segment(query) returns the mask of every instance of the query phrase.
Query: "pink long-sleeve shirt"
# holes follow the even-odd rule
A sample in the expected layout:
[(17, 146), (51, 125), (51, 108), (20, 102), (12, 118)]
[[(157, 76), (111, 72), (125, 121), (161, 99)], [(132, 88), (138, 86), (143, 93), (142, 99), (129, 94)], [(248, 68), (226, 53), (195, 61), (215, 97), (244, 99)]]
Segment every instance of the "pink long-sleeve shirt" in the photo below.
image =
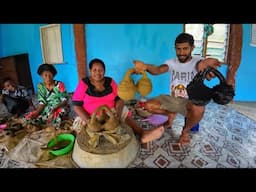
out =
[(94, 87), (90, 82), (89, 78), (88, 77), (79, 81), (78, 85), (72, 97), (72, 101), (73, 105), (82, 106), (90, 115), (100, 106), (104, 104), (108, 106), (110, 108), (114, 108), (115, 102), (116, 97), (117, 99), (117, 85), (115, 81), (111, 78), (109, 77), (105, 77), (105, 81), (104, 85), (105, 89), (103, 92), (98, 92), (94, 91)]

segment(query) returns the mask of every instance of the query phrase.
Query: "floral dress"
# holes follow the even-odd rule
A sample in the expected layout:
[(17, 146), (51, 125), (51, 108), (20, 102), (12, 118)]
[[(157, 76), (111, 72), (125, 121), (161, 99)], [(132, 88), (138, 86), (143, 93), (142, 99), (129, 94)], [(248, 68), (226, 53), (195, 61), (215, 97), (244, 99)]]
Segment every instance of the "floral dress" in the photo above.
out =
[(65, 89), (64, 83), (60, 81), (54, 80), (54, 87), (52, 90), (48, 90), (44, 84), (45, 83), (39, 83), (37, 87), (38, 91), (38, 100), (39, 104), (41, 104), (45, 105), (45, 106), (41, 113), (38, 117), (34, 119), (30, 119), (31, 113), (34, 113), (32, 112), (28, 113), (24, 118), (25, 122), (29, 124), (40, 125), (49, 125), (53, 126), (57, 129), (59, 128), (63, 117), (67, 116), (67, 115), (70, 110), (69, 105), (67, 105), (64, 107), (59, 107), (53, 114), (52, 118), (49, 118), (52, 113), (51, 112), (54, 108), (62, 102), (68, 99), (68, 95)]

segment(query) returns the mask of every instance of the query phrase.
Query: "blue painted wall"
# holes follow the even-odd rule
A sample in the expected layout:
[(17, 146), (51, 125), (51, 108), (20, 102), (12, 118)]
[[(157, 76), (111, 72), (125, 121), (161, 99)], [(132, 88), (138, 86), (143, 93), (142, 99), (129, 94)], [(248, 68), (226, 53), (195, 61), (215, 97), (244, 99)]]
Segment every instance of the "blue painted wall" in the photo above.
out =
[[(141, 60), (147, 63), (151, 63), (159, 65), (163, 63), (168, 58), (175, 56), (174, 43), (175, 38), (182, 30), (182, 24), (107, 24), (86, 24), (87, 49), (88, 61), (96, 57), (103, 59), (106, 65), (106, 75), (112, 76), (119, 83), (124, 76), (127, 69), (135, 67), (132, 62), (134, 59)], [(162, 93), (169, 93), (169, 87), (170, 77), (168, 73), (152, 77), (152, 75), (147, 75), (152, 79), (153, 87), (153, 91), (148, 97), (156, 96)], [(132, 75), (132, 77), (136, 82), (142, 75)]]
[[(106, 75), (111, 76), (119, 83), (122, 79), (127, 69), (134, 67), (131, 60), (136, 59), (146, 62), (159, 65), (169, 58), (175, 57), (174, 42), (176, 35), (182, 31), (183, 24), (86, 24), (87, 58), (88, 62), (95, 57), (103, 59), (106, 65)], [(0, 24), (0, 57), (27, 52), (30, 54), (30, 62), (34, 86), (41, 81), (40, 77), (36, 73), (37, 68), (42, 62), (42, 58), (40, 42), (39, 24)], [(240, 66), (236, 76), (236, 95), (234, 100), (239, 101), (256, 101), (256, 91), (253, 76), (256, 72), (256, 47), (250, 46), (251, 24), (243, 24), (243, 37), (242, 58)], [(74, 91), (78, 81), (75, 52), (74, 49), (74, 40), (72, 24), (62, 24), (63, 51), (65, 64), (59, 64), (55, 65), (59, 73), (55, 78), (63, 81), (66, 85), (68, 92)], [(169, 74), (163, 74), (159, 76), (149, 75), (153, 83), (153, 90), (149, 97), (152, 97), (160, 94), (169, 92)], [(226, 74), (227, 66), (223, 66), (220, 70), (223, 74)], [(136, 81), (142, 76), (132, 74), (132, 78)]]
[[(41, 49), (40, 40), (40, 27), (43, 24), (1, 24), (0, 39), (0, 51), (1, 57), (24, 53), (28, 53), (30, 65), (34, 87), (37, 92), (36, 85), (42, 81), (40, 76), (37, 73), (37, 69), (39, 65), (43, 63), (42, 53)], [(65, 64), (56, 64), (55, 66), (58, 72), (55, 78), (64, 82), (68, 91), (74, 91), (78, 77), (77, 73), (76, 60), (74, 48), (74, 38), (72, 26), (71, 24), (61, 24), (62, 38), (63, 40), (62, 45)]]
[(240, 66), (237, 72), (236, 79), (236, 89), (237, 91), (235, 99), (237, 100), (244, 101), (256, 101), (256, 78), (255, 80), (256, 74), (256, 47), (252, 47), (250, 44), (251, 38), (251, 25), (249, 24), (244, 24), (243, 27), (243, 40), (242, 57)]

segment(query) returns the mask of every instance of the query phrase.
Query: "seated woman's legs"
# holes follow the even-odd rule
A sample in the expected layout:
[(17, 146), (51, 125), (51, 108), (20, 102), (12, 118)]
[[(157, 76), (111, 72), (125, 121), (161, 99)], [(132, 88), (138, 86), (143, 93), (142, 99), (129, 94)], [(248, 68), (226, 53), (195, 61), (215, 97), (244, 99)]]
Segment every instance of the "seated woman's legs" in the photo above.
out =
[(141, 143), (146, 143), (160, 138), (162, 135), (164, 131), (164, 127), (162, 126), (154, 128), (150, 130), (145, 130), (138, 125), (135, 120), (134, 121), (131, 117), (127, 116), (127, 118), (125, 120), (126, 123), (133, 129), (134, 133), (139, 135), (140, 137)]
[(189, 135), (190, 129), (202, 119), (205, 109), (205, 107), (203, 106), (194, 105), (192, 102), (189, 102), (187, 105), (187, 112), (185, 124), (183, 128), (182, 133), (180, 137), (178, 142), (181, 144), (189, 144), (190, 142), (190, 137)]

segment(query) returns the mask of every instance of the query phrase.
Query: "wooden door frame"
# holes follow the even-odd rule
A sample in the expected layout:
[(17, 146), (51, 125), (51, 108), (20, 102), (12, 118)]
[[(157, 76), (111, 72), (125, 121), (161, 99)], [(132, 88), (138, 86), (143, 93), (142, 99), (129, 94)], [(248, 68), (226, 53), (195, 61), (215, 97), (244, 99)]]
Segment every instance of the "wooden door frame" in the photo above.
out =
[(75, 41), (75, 50), (77, 65), (77, 69), (79, 80), (85, 77), (86, 77), (87, 61), (86, 56), (87, 58), (86, 45), (86, 40), (85, 25), (83, 24), (73, 24), (74, 37)]

